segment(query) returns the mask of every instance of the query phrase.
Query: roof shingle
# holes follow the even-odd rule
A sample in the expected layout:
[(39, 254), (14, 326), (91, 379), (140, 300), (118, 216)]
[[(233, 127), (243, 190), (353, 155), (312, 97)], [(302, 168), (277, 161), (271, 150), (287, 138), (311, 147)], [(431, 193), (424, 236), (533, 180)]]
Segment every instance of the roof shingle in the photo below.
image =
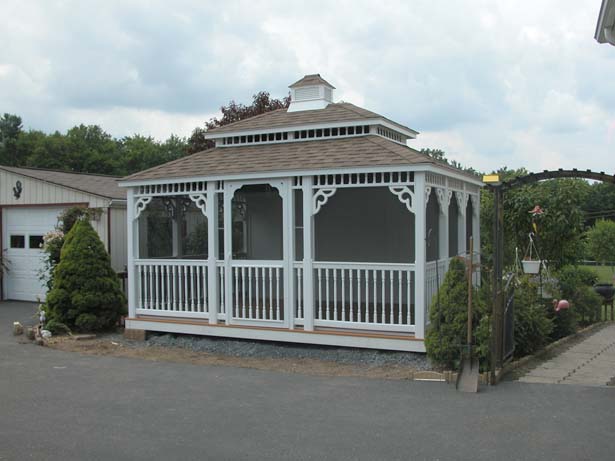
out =
[(200, 152), (126, 177), (124, 181), (135, 181), (203, 176), (221, 176), (248, 173), (265, 173), (304, 170), (327, 170), (341, 168), (415, 165), (420, 164), (434, 164), (454, 170), (461, 174), (465, 173), (436, 161), (428, 156), (408, 147), (396, 143), (375, 135), (366, 135), (346, 138), (231, 147), (220, 147)]
[(125, 189), (119, 187), (117, 181), (121, 178), (113, 176), (99, 175), (83, 173), (77, 173), (43, 169), (0, 166), (0, 169), (32, 178), (48, 182), (57, 185), (108, 198), (122, 200), (126, 199), (126, 193)]
[(350, 122), (374, 119), (382, 119), (401, 129), (415, 132), (415, 131), (403, 125), (397, 123), (369, 110), (345, 102), (343, 103), (332, 103), (323, 109), (288, 112), (287, 109), (280, 109), (272, 111), (232, 123), (221, 127), (208, 130), (208, 133), (218, 134), (242, 131), (290, 127), (303, 125), (320, 124), (339, 122)]

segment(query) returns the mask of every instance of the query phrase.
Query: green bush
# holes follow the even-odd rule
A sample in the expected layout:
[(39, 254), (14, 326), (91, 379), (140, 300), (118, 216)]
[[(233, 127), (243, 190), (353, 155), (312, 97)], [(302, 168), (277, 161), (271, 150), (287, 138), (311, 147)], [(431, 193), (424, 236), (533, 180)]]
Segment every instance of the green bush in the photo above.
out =
[(554, 327), (552, 318), (550, 318), (543, 301), (538, 294), (538, 286), (526, 276), (522, 276), (515, 288), (514, 309), (514, 333), (515, 349), (514, 353), (516, 357), (522, 357), (531, 354), (547, 345), (550, 341), (550, 337)]
[(589, 268), (569, 265), (562, 268), (557, 274), (559, 295), (561, 299), (565, 299), (569, 301), (571, 308), (566, 313), (562, 311), (556, 314), (556, 332), (556, 339), (574, 333), (578, 323), (585, 325), (593, 323), (600, 320), (601, 298), (593, 289), (593, 285), (597, 282), (598, 278), (597, 274)]
[(70, 334), (70, 329), (65, 324), (57, 321), (58, 320), (53, 319), (46, 322), (44, 326), (45, 329), (49, 330), (52, 334), (57, 335)]
[[(440, 288), (439, 297), (435, 296), (430, 309), (430, 324), (426, 332), (425, 344), (428, 356), (435, 364), (451, 368), (455, 366), (459, 359), (462, 345), (466, 345), (467, 323), (468, 284), (465, 264), (461, 258), (453, 258), (450, 263), (449, 269)], [(476, 345), (475, 351), (483, 362), (488, 357), (489, 343), (489, 318), (486, 314), (482, 297), (477, 293), (473, 298), (473, 322), (475, 334), (474, 341)]]
[(62, 249), (60, 261), (54, 272), (54, 284), (47, 297), (46, 308), (49, 319), (79, 330), (94, 331), (108, 329), (116, 325), (121, 316), (126, 312), (124, 295), (120, 288), (119, 280), (111, 267), (109, 257), (98, 235), (87, 220), (81, 218), (66, 236)]

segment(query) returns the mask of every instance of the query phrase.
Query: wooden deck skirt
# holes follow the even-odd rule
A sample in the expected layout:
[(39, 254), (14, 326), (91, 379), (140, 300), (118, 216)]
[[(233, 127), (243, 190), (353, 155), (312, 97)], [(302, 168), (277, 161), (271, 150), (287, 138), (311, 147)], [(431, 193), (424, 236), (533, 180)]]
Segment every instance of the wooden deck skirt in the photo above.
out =
[(213, 325), (204, 320), (169, 318), (159, 318), (144, 316), (126, 319), (126, 329), (200, 335), (244, 339), (261, 340), (323, 345), (391, 350), (413, 352), (426, 352), (423, 340), (407, 334), (380, 333), (349, 331), (338, 329), (320, 329), (313, 331), (306, 331), (297, 328), (293, 330), (269, 327), (217, 324)]

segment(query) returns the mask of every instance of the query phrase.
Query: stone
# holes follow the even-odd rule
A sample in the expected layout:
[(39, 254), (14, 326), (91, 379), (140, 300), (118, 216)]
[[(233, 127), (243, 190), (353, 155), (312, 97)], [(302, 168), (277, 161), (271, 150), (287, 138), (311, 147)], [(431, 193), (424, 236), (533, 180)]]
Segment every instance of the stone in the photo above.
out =
[(16, 336), (22, 335), (24, 333), (24, 329), (23, 325), (19, 322), (13, 322), (13, 334)]
[(28, 327), (26, 331), (26, 337), (30, 340), (34, 340), (36, 336), (36, 329), (32, 327)]
[(45, 339), (48, 339), (52, 337), (52, 333), (48, 330), (42, 329), (40, 333), (41, 337)]

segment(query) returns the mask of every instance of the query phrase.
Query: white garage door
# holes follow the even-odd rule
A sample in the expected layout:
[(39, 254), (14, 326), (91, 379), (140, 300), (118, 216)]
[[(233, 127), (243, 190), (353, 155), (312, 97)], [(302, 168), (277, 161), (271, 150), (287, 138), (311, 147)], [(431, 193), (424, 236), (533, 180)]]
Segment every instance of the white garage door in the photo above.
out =
[(43, 266), (42, 262), (43, 254), (41, 248), (43, 235), (53, 229), (57, 223), (57, 218), (63, 208), (31, 207), (23, 208), (4, 208), (3, 213), (3, 246), (9, 269), (5, 274), (4, 285), (6, 299), (30, 301), (45, 300), (46, 288), (40, 278), (40, 272)]

